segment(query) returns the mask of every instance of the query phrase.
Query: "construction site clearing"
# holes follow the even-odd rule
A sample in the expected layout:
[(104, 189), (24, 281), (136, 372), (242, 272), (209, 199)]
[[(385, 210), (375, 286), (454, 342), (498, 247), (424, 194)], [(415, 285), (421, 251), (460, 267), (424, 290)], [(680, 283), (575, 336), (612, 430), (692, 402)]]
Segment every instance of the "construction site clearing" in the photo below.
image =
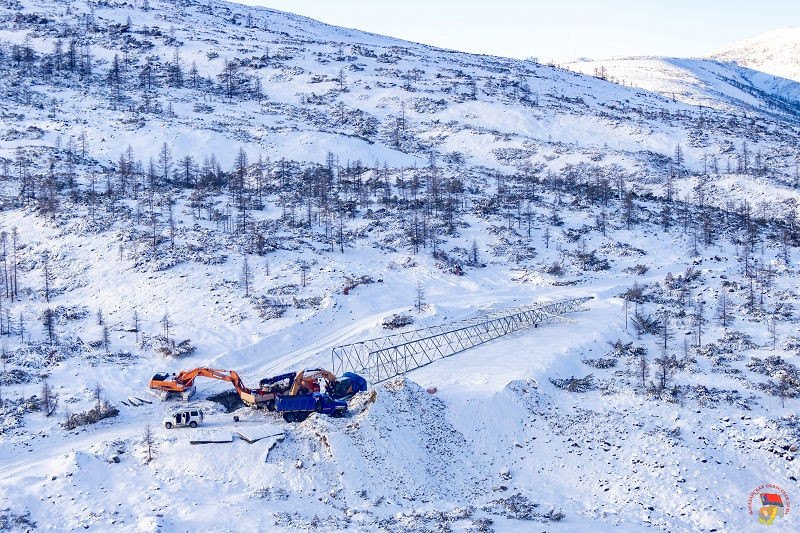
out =
[[(195, 379), (201, 377), (230, 382), (241, 400), (246, 406), (281, 412), (286, 422), (299, 422), (306, 419), (313, 411), (336, 417), (343, 416), (347, 411), (347, 400), (357, 393), (367, 390), (367, 382), (359, 375), (349, 372), (338, 378), (331, 372), (320, 368), (287, 373), (260, 380), (257, 389), (245, 386), (237, 371), (200, 367), (173, 375), (165, 372), (154, 374), (149, 385), (151, 391), (158, 399), (165, 401), (172, 397), (177, 396), (188, 402), (196, 394)], [(140, 399), (132, 397), (128, 401), (135, 406)]]
[[(194, 398), (197, 391), (195, 381), (199, 377), (228, 382), (234, 387), (230, 392), (205, 398), (215, 402), (217, 397), (235, 398), (235, 402), (222, 402), (228, 412), (238, 409), (243, 404), (252, 408), (280, 413), (287, 422), (301, 422), (314, 412), (336, 417), (343, 416), (347, 411), (347, 401), (357, 393), (367, 390), (367, 381), (356, 374), (348, 372), (338, 378), (328, 370), (318, 368), (286, 373), (262, 379), (255, 388), (246, 387), (237, 371), (202, 367), (176, 373), (158, 372), (151, 378), (149, 385), (150, 391), (157, 400), (166, 401), (175, 398), (184, 400), (184, 404), (167, 414), (161, 425), (169, 429), (187, 429), (186, 437), (191, 445), (208, 444), (229, 444), (239, 439), (248, 443), (266, 443), (264, 461), (268, 460), (270, 451), (284, 439), (285, 432), (274, 423), (259, 416), (240, 413), (227, 420), (217, 415), (207, 419), (196, 402), (188, 403)], [(129, 407), (141, 407), (155, 402), (131, 395), (120, 403)]]
[[(358, 393), (368, 390), (368, 380), (373, 385), (492, 340), (530, 327), (553, 322), (571, 322), (562, 315), (579, 310), (592, 297), (582, 297), (503, 309), (487, 309), (472, 319), (402, 333), (332, 348), (333, 370), (346, 371), (337, 377), (333, 372), (320, 368), (285, 373), (261, 379), (255, 388), (247, 387), (237, 371), (202, 367), (176, 373), (160, 372), (152, 376), (149, 385), (150, 392), (159, 400), (165, 401), (176, 396), (188, 403), (165, 419), (165, 427), (190, 427), (189, 444), (233, 443), (235, 437), (248, 443), (267, 442), (265, 461), (274, 446), (284, 438), (284, 431), (263, 419), (256, 424), (251, 421), (240, 421), (240, 415), (234, 415), (231, 423), (218, 420), (198, 429), (198, 424), (203, 423), (203, 414), (199, 407), (187, 405), (197, 392), (195, 379), (204, 378), (228, 382), (234, 390), (205, 398), (223, 405), (227, 413), (235, 411), (243, 404), (252, 408), (280, 413), (286, 422), (295, 423), (305, 421), (313, 412), (337, 418), (347, 415), (349, 400)], [(132, 408), (154, 403), (137, 396), (130, 396), (123, 404)], [(436, 388), (430, 388), (428, 394), (436, 394)]]

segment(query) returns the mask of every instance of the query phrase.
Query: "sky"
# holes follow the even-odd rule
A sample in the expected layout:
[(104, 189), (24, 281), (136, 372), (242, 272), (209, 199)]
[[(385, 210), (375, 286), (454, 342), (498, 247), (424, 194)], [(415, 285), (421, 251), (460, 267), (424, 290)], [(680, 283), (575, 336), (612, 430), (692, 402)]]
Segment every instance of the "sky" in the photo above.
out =
[(638, 55), (654, 55), (680, 57), (696, 57), (705, 55), (731, 44), (779, 27), (800, 25), (800, 2), (796, 0), (564, 0), (556, 1), (484, 0), (235, 0), (241, 3), (268, 7), (307, 16), (327, 23), (462, 51), (518, 58), (534, 57), (541, 61)]

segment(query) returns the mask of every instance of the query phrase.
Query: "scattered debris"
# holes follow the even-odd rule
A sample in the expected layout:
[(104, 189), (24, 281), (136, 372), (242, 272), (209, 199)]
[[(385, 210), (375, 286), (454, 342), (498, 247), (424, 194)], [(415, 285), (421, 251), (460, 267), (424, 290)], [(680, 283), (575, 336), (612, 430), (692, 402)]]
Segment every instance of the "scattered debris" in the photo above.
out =
[(186, 339), (177, 343), (176, 343), (174, 339), (168, 339), (161, 335), (156, 335), (152, 339), (159, 344), (155, 349), (156, 352), (166, 357), (178, 358), (187, 356), (193, 353), (197, 348), (191, 344), (190, 339)]
[(20, 369), (11, 369), (4, 372), (0, 372), (0, 384), (5, 386), (12, 385), (21, 384), (29, 382), (32, 378), (31, 374)]
[(251, 300), (260, 318), (267, 320), (276, 319), (282, 317), (290, 306), (290, 304), (280, 298), (270, 297), (261, 295), (251, 298)]
[(100, 405), (93, 408), (86, 412), (69, 414), (62, 425), (67, 430), (72, 430), (84, 425), (92, 424), (104, 419), (114, 417), (119, 414), (119, 410), (107, 401), (103, 401)]
[(370, 284), (375, 282), (369, 275), (364, 275), (359, 277), (346, 277), (345, 282), (343, 286), (343, 294), (348, 295), (351, 290), (363, 284)]
[(539, 504), (533, 502), (527, 497), (521, 494), (515, 494), (511, 496), (492, 501), (483, 507), (483, 510), (489, 513), (517, 520), (559, 521), (564, 518), (564, 514), (551, 509), (544, 513), (537, 512)]
[(770, 395), (794, 398), (800, 396), (800, 372), (796, 366), (786, 361), (779, 356), (775, 355), (771, 355), (764, 358), (752, 357), (750, 361), (746, 364), (747, 368), (754, 372), (774, 378), (764, 383), (759, 383), (758, 386)]
[(564, 379), (554, 379), (550, 378), (549, 380), (555, 387), (572, 392), (586, 392), (595, 388), (593, 381), (593, 374), (590, 374), (582, 378), (578, 378), (572, 377)]
[(257, 489), (253, 492), (253, 496), (261, 499), (275, 501), (283, 501), (288, 500), (290, 495), (285, 489), (281, 488), (265, 487)]
[(301, 298), (299, 299), (295, 297), (292, 298), (292, 302), (293, 306), (297, 309), (319, 309), (323, 300), (322, 296), (315, 296), (317, 297)]
[(382, 326), (386, 329), (392, 330), (401, 328), (409, 325), (414, 322), (414, 318), (408, 315), (394, 314), (390, 317), (385, 318), (382, 322)]
[(746, 410), (751, 410), (747, 404), (747, 400), (736, 390), (728, 390), (713, 387), (709, 388), (703, 385), (686, 386), (685, 397), (690, 399), (694, 399), (702, 406), (711, 408), (715, 407), (721, 402), (736, 406)]
[(243, 440), (251, 444), (269, 437), (280, 437), (281, 441), (283, 438), (284, 432), (270, 427), (254, 427), (241, 427), (236, 430), (236, 434)]
[(612, 368), (617, 366), (617, 359), (611, 358), (599, 358), (597, 359), (585, 359), (581, 362), (588, 365), (599, 369), (603, 369)]
[(28, 510), (23, 514), (19, 514), (12, 512), (10, 508), (0, 510), (0, 531), (12, 531), (17, 530), (30, 531), (37, 528), (37, 523), (31, 520), (30, 512)]

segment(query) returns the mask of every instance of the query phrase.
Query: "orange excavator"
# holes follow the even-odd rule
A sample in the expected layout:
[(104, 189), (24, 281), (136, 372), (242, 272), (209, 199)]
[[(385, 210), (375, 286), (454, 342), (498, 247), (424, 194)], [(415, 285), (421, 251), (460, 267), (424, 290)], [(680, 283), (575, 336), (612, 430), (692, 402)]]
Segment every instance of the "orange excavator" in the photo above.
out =
[(289, 383), (293, 383), (295, 379), (295, 373), (286, 374), (262, 381), (260, 389), (250, 389), (244, 385), (238, 373), (232, 370), (224, 370), (201, 367), (186, 371), (182, 371), (177, 374), (159, 373), (154, 375), (150, 382), (150, 388), (160, 399), (165, 400), (172, 395), (180, 395), (184, 400), (188, 401), (196, 391), (194, 381), (198, 376), (230, 382), (236, 390), (243, 402), (252, 407), (266, 406), (270, 410), (274, 410), (275, 395), (288, 390), (288, 385), (284, 387), (280, 386), (280, 382), (285, 380)]
[(367, 382), (360, 376), (356, 374), (348, 372), (339, 377), (324, 369), (318, 368), (314, 369), (309, 369), (298, 372), (293, 381), (291, 388), (282, 394), (286, 396), (293, 396), (321, 392), (321, 381), (326, 381), (325, 392), (335, 399), (348, 399), (358, 392), (367, 390)]
[(337, 379), (334, 374), (321, 368), (313, 369), (303, 370), (298, 373), (294, 379), (292, 386), (287, 394), (293, 396), (299, 394), (304, 394), (316, 392), (320, 392), (321, 389), (320, 380), (324, 379), (327, 383), (326, 389), (336, 383)]

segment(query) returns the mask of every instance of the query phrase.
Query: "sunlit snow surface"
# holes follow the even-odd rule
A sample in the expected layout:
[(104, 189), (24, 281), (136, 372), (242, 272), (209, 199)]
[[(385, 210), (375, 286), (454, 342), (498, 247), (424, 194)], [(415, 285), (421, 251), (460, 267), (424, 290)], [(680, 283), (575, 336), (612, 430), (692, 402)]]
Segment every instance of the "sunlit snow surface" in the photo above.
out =
[[(479, 530), (491, 521), (495, 531), (746, 531), (759, 526), (748, 512), (748, 495), (761, 484), (778, 484), (800, 502), (795, 454), (780, 447), (797, 445), (796, 400), (768, 396), (755, 385), (768, 379), (745, 366), (749, 359), (773, 354), (764, 320), (740, 313), (734, 329), (750, 334), (758, 346), (720, 365), (700, 355), (674, 378), (688, 392), (678, 404), (650, 398), (637, 386), (635, 362), (621, 357), (615, 369), (597, 369), (581, 362), (608, 356), (616, 339), (648, 347), (652, 373), (660, 353), (655, 336), (637, 338), (619, 295), (635, 283), (653, 285), (692, 266), (702, 273), (691, 295), (708, 295), (708, 317), (723, 279), (743, 283), (737, 247), (722, 238), (690, 258), (691, 233), (659, 228), (657, 205), (641, 200), (641, 224), (628, 229), (615, 206), (605, 236), (593, 229), (584, 240), (611, 261), (608, 271), (583, 272), (568, 259), (577, 245), (561, 229), (597, 226), (595, 210), (562, 205), (563, 228), (553, 227), (548, 248), (543, 237), (554, 194), (542, 191), (529, 239), (524, 224), (509, 231), (505, 218), (466, 215), (456, 237), (440, 236), (442, 249), (478, 247), (484, 266), (457, 277), (432, 258), (429, 248), (414, 256), (392, 222), (382, 226), (362, 216), (346, 223), (356, 238), (343, 255), (318, 239), (319, 235), (277, 234), (284, 246), (263, 257), (250, 256), (255, 295), (300, 282), (300, 260), (309, 262), (308, 285), (297, 289), (296, 298), (321, 297), (318, 307), (291, 307), (282, 318), (262, 321), (240, 284), (241, 255), (215, 232), (215, 222), (193, 218), (186, 196), (175, 197), (179, 244), (203, 247), (214, 265), (189, 260), (164, 269), (139, 261), (147, 246), (135, 249), (125, 240), (131, 221), (124, 219), (92, 232), (83, 206), (52, 224), (25, 207), (2, 210), (2, 229), (20, 228), (23, 298), (12, 310), (23, 314), (30, 338), (41, 342), (40, 251), (50, 249), (56, 278), (52, 306), (86, 305), (87, 318), (56, 324), (59, 337), (95, 342), (103, 333), (94, 316), (100, 308), (110, 329), (112, 353), (130, 352), (131, 358), (106, 357), (100, 348), (41, 368), (41, 354), (10, 364), (34, 374), (29, 383), (2, 387), (5, 401), (39, 394), (44, 375), (60, 397), (59, 412), (48, 419), (40, 411), (19, 416), (22, 425), (0, 433), (0, 521), (6, 527), (101, 531), (386, 530)], [(542, 164), (541, 179), (570, 165), (600, 163), (612, 180), (623, 174), (640, 192), (660, 195), (671, 163), (653, 164), (654, 153), (668, 159), (680, 143), (689, 170), (700, 171), (708, 153), (718, 157), (721, 169), (746, 138), (751, 152), (769, 155), (772, 175), (718, 174), (708, 183), (709, 204), (797, 200), (791, 184), (798, 141), (793, 119), (767, 108), (762, 94), (798, 95), (797, 83), (719, 61), (642, 58), (566, 65), (591, 75), (600, 64), (627, 87), (533, 63), (456, 53), (326, 25), (282, 12), (252, 9), (257, 29), (241, 24), (249, 8), (218, 2), (150, 2), (152, 11), (96, 4), (97, 20), (173, 29), (185, 68), (194, 60), (202, 76), (217, 76), (225, 58), (285, 55), (260, 71), (267, 99), (235, 101), (186, 89), (165, 90), (176, 116), (142, 115), (132, 123), (128, 111), (108, 109), (106, 93), (63, 87), (45, 91), (61, 101), (58, 113), (3, 101), (3, 130), (41, 127), (41, 138), (2, 137), (0, 155), (13, 159), (16, 146), (52, 146), (86, 130), (98, 180), (128, 146), (145, 162), (167, 141), (176, 157), (214, 154), (228, 170), (240, 146), (249, 156), (323, 163), (329, 151), (346, 161), (404, 169), (428, 165), (427, 150), (463, 154), (472, 203), (495, 188), (495, 171), (516, 172), (525, 162)], [(292, 426), (276, 415), (243, 408), (231, 414), (208, 398), (231, 387), (226, 383), (199, 379), (193, 405), (204, 408), (208, 432), (285, 430), (284, 440), (191, 445), (192, 429), (165, 429), (160, 422), (179, 402), (124, 406), (130, 395), (145, 399), (152, 374), (204, 366), (237, 370), (248, 385), (282, 372), (331, 364), (331, 347), (389, 333), (380, 323), (395, 312), (411, 314), (419, 328), (473, 316), (482, 309), (578, 296), (594, 296), (586, 311), (570, 315), (576, 324), (553, 324), (520, 332), (424, 367), (353, 398), (347, 418), (314, 417)], [(388, 123), (404, 108), (421, 146), (400, 152), (381, 134), (369, 140), (354, 136), (350, 125), (328, 121), (339, 101)], [(168, 311), (176, 339), (190, 338), (198, 351), (176, 362), (138, 345), (130, 327), (134, 308), (143, 334), (155, 335)], [(797, 302), (796, 252), (784, 266), (775, 242), (756, 252), (777, 269), (769, 304)], [(97, 381), (121, 415), (70, 433), (59, 426), (65, 412), (88, 410)], [(74, 20), (87, 6), (43, 1), (20, 2), (23, 11)], [(549, 380), (591, 374), (599, 388), (583, 393), (560, 391)], [(22, 44), (31, 30), (15, 30), (9, 19), (18, 9), (4, 4), (0, 40)], [(693, 336), (687, 321), (674, 330), (673, 351), (680, 357)], [(154, 460), (147, 464), (141, 438), (149, 422), (156, 437)], [(301, 94), (332, 92), (332, 104), (301, 106)], [(732, 401), (698, 399), (703, 387), (738, 394)], [(45, 33), (28, 36), (38, 51), (51, 51), (55, 36)], [(282, 212), (272, 197), (254, 219), (277, 220)], [(475, 100), (453, 97), (469, 91), (463, 72), (478, 77), (479, 95)], [(679, 176), (673, 185), (679, 198), (692, 194), (696, 180)], [(115, 53), (96, 45), (91, 49), (102, 73)], [(397, 58), (390, 64), (353, 52), (357, 45)], [(353, 63), (364, 70), (346, 70), (348, 92), (336, 93), (336, 75)], [(541, 268), (563, 259), (568, 270), (562, 278), (545, 274)], [(346, 275), (376, 280), (342, 294)], [(792, 314), (778, 326), (781, 339), (798, 334)], [(424, 70), (411, 93), (400, 86), (411, 69)], [(429, 307), (420, 314), (412, 309), (419, 281)], [(529, 87), (533, 103), (522, 105), (512, 82)], [(793, 508), (775, 530), (797, 530)], [(535, 256), (516, 260), (513, 247), (534, 246)], [(723, 336), (722, 327), (709, 323), (705, 343)], [(156, 54), (171, 58), (173, 48), (154, 38)], [(758, 88), (760, 96), (735, 88), (730, 79)], [(747, 295), (744, 284), (731, 297), (738, 309)], [(778, 347), (779, 355), (794, 362), (798, 354)], [(641, 263), (650, 267), (642, 276), (628, 270)], [(19, 347), (19, 338), (2, 339), (11, 351)], [(767, 218), (783, 215), (778, 207), (765, 208)], [(335, 61), (339, 48), (357, 58)], [(89, 169), (81, 169), (79, 182), (86, 189)], [(0, 182), (6, 196), (17, 184)], [(196, 112), (198, 102), (214, 109)]]

